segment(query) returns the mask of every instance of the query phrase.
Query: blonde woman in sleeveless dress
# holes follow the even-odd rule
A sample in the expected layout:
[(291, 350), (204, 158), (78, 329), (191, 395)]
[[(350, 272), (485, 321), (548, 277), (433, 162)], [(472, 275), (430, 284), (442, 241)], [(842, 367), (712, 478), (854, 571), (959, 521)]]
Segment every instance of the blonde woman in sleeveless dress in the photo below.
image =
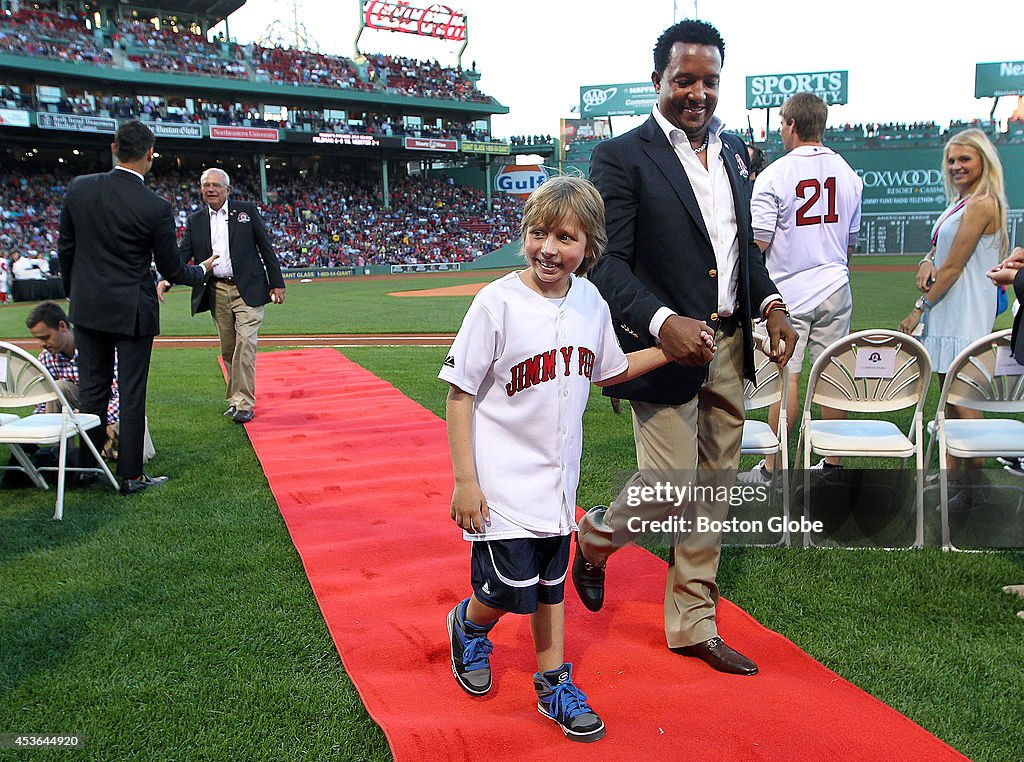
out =
[[(972, 128), (954, 135), (944, 149), (943, 178), (949, 205), (933, 227), (932, 251), (920, 262), (916, 283), (922, 294), (909, 316), (899, 324), (902, 331), (912, 333), (924, 322), (921, 339), (929, 354), (941, 385), (953, 358), (968, 345), (992, 331), (996, 314), (996, 290), (986, 274), (1008, 255), (1007, 208), (1002, 167), (996, 149), (982, 130)], [(946, 410), (947, 418), (981, 418), (982, 412), (949, 404)], [(951, 460), (946, 467), (956, 468), (955, 461)]]

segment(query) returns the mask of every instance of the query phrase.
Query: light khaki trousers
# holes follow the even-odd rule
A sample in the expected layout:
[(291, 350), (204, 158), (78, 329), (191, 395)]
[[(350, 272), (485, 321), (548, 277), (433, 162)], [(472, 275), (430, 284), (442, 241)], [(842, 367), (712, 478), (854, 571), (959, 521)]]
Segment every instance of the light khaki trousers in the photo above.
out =
[(218, 331), (221, 353), (227, 373), (226, 399), (229, 405), (241, 410), (253, 410), (255, 405), (255, 369), (258, 332), (264, 316), (264, 306), (250, 307), (241, 297), (235, 284), (214, 280), (212, 315)]
[[(678, 406), (631, 402), (638, 470), (605, 512), (592, 510), (579, 522), (579, 540), (587, 560), (599, 565), (637, 534), (626, 527), (631, 517), (660, 520), (669, 515), (684, 515), (694, 528), (700, 515), (712, 521), (724, 521), (728, 515), (728, 501), (693, 501), (677, 508), (672, 502), (647, 502), (636, 508), (626, 504), (631, 490), (661, 482), (679, 485), (687, 482), (728, 488), (733, 485), (738, 464), (744, 417), (742, 363), (743, 333), (737, 326), (731, 335), (716, 330), (717, 351), (710, 365), (708, 377), (697, 396), (688, 403)], [(670, 648), (692, 645), (717, 636), (716, 607), (720, 595), (716, 580), (720, 556), (720, 532), (695, 532), (676, 537), (667, 575), (664, 609), (666, 639)]]

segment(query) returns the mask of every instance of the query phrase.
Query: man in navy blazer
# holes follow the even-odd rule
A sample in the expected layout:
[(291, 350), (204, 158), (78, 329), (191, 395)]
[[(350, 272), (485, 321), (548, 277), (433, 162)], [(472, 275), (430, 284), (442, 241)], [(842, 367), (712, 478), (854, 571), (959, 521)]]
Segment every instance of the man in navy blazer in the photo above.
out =
[[(765, 318), (773, 359), (784, 366), (797, 340), (786, 309), (766, 270), (764, 260), (753, 239), (749, 206), (749, 160), (746, 146), (737, 136), (726, 133), (714, 115), (725, 46), (717, 30), (705, 22), (685, 20), (664, 31), (655, 48), (652, 79), (659, 99), (647, 123), (619, 137), (600, 143), (592, 156), (591, 177), (606, 203), (607, 251), (588, 275), (608, 302), (623, 350), (628, 352), (659, 343), (676, 361), (630, 382), (606, 388), (605, 395), (631, 400), (639, 470), (609, 507), (597, 506), (580, 521), (572, 578), (583, 601), (592, 611), (602, 607), (604, 591), (604, 565), (610, 555), (643, 528), (629, 519), (667, 516), (678, 520), (665, 594), (665, 627), (668, 646), (679, 654), (701, 658), (717, 671), (753, 675), (757, 665), (722, 642), (716, 627), (717, 573), (720, 551), (720, 530), (701, 531), (697, 520), (722, 521), (728, 516), (729, 500), (637, 500), (644, 488), (671, 481), (678, 489), (697, 484), (731, 490), (738, 463), (744, 416), (743, 377), (754, 378), (751, 318)], [(714, 336), (714, 348), (708, 348), (703, 336)]]
[(227, 201), (231, 190), (229, 175), (221, 169), (210, 168), (201, 175), (201, 192), (207, 206), (189, 216), (180, 248), (181, 260), (186, 263), (203, 259), (213, 253), (219, 255), (210, 278), (205, 283), (194, 286), (192, 297), (192, 314), (210, 310), (218, 330), (222, 357), (227, 371), (227, 414), (237, 423), (246, 423), (254, 418), (255, 396), (255, 367), (258, 332), (264, 318), (264, 305), (271, 301), (279, 305), (284, 302), (285, 288), (280, 266), (259, 211), (253, 202)]
[[(114, 372), (115, 350), (119, 363), (120, 427), (117, 472), (122, 479), (121, 494), (130, 495), (166, 481), (167, 477), (149, 478), (143, 471), (146, 393), (153, 338), (159, 331), (159, 310), (152, 261), (168, 281), (189, 285), (201, 284), (212, 263), (212, 256), (197, 266), (184, 265), (178, 255), (171, 204), (147, 187), (143, 178), (152, 167), (155, 138), (151, 130), (138, 121), (122, 123), (111, 146), (117, 163), (111, 172), (76, 177), (68, 186), (60, 217), (58, 252), (65, 293), (70, 299), (69, 317), (74, 326), (75, 343), (79, 351), (80, 411), (105, 418)], [(89, 431), (98, 449), (102, 451), (107, 431), (102, 426)]]

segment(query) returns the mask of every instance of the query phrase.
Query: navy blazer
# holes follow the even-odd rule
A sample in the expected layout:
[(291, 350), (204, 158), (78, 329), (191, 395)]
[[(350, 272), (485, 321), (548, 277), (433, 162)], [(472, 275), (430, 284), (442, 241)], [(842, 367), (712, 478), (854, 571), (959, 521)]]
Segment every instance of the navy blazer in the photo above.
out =
[(153, 191), (135, 174), (115, 168), (109, 172), (76, 177), (68, 186), (60, 217), (58, 252), (65, 293), (70, 298), (69, 319), (75, 325), (92, 330), (136, 336), (150, 336), (159, 334), (159, 309), (151, 263), (155, 262), (163, 277), (173, 283), (192, 285), (202, 284), (205, 274), (201, 267), (184, 265), (179, 257), (171, 205)]
[[(609, 304), (621, 347), (628, 352), (655, 345), (648, 326), (658, 309), (665, 305), (678, 314), (716, 325), (718, 302), (718, 275), (715, 254), (695, 194), (671, 144), (653, 117), (625, 135), (599, 143), (592, 156), (590, 175), (605, 201), (608, 248), (588, 275)], [(743, 374), (753, 380), (754, 362), (751, 321), (764, 299), (778, 292), (767, 272), (763, 256), (752, 236), (746, 147), (737, 136), (722, 132), (722, 156), (732, 188), (739, 236), (738, 317), (744, 335)], [(707, 366), (684, 366), (672, 363), (640, 377), (605, 389), (604, 395), (661, 404), (682, 404), (695, 397), (707, 375)]]
[[(285, 288), (280, 266), (258, 209), (254, 203), (228, 199), (228, 225), (229, 249), (234, 281), (244, 302), (251, 307), (261, 306), (270, 302), (270, 288)], [(209, 206), (203, 205), (201, 209), (188, 217), (187, 224), (179, 249), (182, 262), (201, 262), (213, 255), (212, 247)], [(192, 297), (192, 315), (211, 309), (210, 281), (194, 286)]]

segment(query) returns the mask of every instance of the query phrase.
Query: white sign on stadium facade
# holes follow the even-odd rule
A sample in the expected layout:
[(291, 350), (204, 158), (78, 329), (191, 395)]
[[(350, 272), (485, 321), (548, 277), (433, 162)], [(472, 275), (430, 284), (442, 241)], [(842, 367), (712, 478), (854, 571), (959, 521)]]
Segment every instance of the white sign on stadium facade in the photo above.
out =
[(19, 110), (4, 108), (0, 108), (0, 126), (23, 127), (30, 127), (30, 122), (29, 112)]
[(416, 7), (400, 0), (396, 2), (387, 2), (380, 0), (367, 0), (363, 7), (363, 23), (366, 28), (405, 33), (451, 41), (461, 41), (467, 38), (467, 17), (461, 10), (456, 10), (444, 5), (432, 4), (427, 7)]
[(38, 127), (44, 129), (61, 130), (92, 133), (115, 134), (117, 129), (117, 122), (113, 118), (37, 112), (36, 121)]
[(829, 105), (848, 103), (848, 70), (748, 76), (746, 80), (746, 105), (748, 109), (780, 107), (789, 96), (800, 92), (808, 92), (818, 96)]
[(420, 138), (411, 137), (405, 137), (405, 148), (415, 150), (426, 150), (450, 152), (458, 152), (458, 141), (454, 139)]
[(156, 137), (177, 138), (198, 139), (202, 139), (202, 131), (200, 125), (196, 124), (153, 122), (145, 123), (150, 127)]
[(279, 142), (279, 134), (277, 129), (210, 125), (210, 135), (211, 139), (265, 142)]

